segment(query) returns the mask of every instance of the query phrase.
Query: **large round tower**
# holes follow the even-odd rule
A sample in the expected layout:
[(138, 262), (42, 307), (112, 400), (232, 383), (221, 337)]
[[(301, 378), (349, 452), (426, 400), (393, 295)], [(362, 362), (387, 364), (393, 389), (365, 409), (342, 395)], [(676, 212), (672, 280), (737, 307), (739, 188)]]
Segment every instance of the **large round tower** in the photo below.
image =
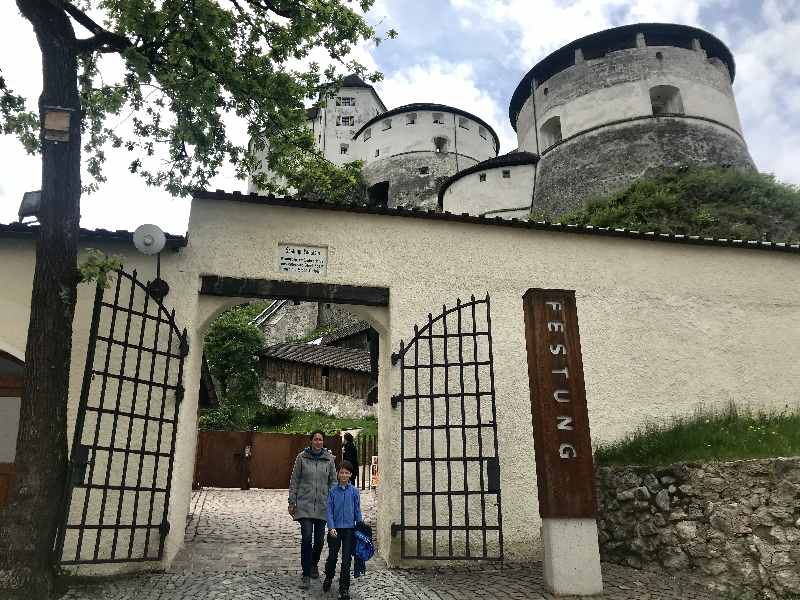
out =
[(460, 109), (440, 104), (414, 103), (393, 109), (376, 116), (365, 123), (352, 137), (360, 159), (364, 161), (362, 174), (369, 188), (369, 196), (372, 203), (391, 206), (410, 205), (425, 208), (436, 208), (438, 204), (438, 191), (443, 182), (456, 172), (496, 156), (499, 148), (499, 139), (493, 128), (480, 118)]
[(540, 155), (532, 211), (556, 214), (577, 207), (598, 196), (621, 189), (634, 180), (664, 167), (686, 164), (699, 164), (754, 168), (744, 140), (732, 88), (735, 66), (730, 50), (714, 36), (697, 28), (671, 24), (634, 24), (595, 33), (564, 46), (534, 66), (517, 87), (510, 102), (509, 115), (518, 138), (519, 149)]

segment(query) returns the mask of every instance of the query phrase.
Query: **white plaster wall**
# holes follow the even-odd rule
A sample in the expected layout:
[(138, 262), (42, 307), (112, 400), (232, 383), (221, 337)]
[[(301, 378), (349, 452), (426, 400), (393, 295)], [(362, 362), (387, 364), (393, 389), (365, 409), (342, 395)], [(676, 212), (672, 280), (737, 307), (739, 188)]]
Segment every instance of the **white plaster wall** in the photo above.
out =
[[(409, 152), (430, 152), (435, 150), (434, 137), (445, 137), (448, 141), (448, 152), (455, 152), (472, 158), (479, 162), (495, 156), (497, 152), (495, 145), (494, 138), (488, 128), (484, 127), (472, 119), (467, 118), (467, 129), (458, 126), (460, 115), (445, 111), (422, 110), (413, 112), (417, 115), (415, 124), (407, 125), (407, 113), (402, 113), (391, 116), (391, 128), (383, 131), (383, 118), (370, 125), (371, 138), (365, 141), (363, 131), (357, 136), (359, 157), (367, 164), (376, 160)], [(433, 112), (442, 113), (444, 124), (433, 124)], [(485, 131), (485, 139), (479, 135), (479, 130), (482, 126)], [(376, 149), (380, 151), (378, 157), (374, 156)]]
[(0, 463), (15, 463), (16, 446), (19, 422), (20, 398), (14, 397), (0, 397)]
[[(517, 217), (520, 211), (504, 212), (510, 209), (521, 209), (525, 213), (529, 212), (533, 191), (535, 165), (528, 165), (503, 166), (472, 173), (457, 180), (446, 189), (443, 199), (443, 211), (459, 214), (483, 215), (490, 212), (498, 211), (497, 216), (511, 215), (507, 218)], [(503, 178), (502, 170), (510, 170), (510, 178)], [(480, 173), (486, 174), (486, 181), (480, 182)]]
[[(356, 143), (352, 138), (355, 133), (365, 123), (377, 114), (382, 113), (383, 109), (371, 89), (363, 88), (344, 88), (335, 95), (355, 98), (356, 105), (354, 107), (336, 106), (335, 97), (328, 99), (325, 109), (319, 113), (323, 115), (323, 129), (317, 133), (317, 143), (322, 145), (322, 149), (326, 158), (338, 165), (360, 159), (360, 155), (356, 147)], [(337, 116), (354, 116), (354, 126), (337, 125)], [(340, 154), (340, 144), (348, 144), (348, 154)]]
[[(718, 121), (741, 133), (741, 127), (734, 99), (730, 96), (710, 87), (699, 84), (691, 80), (674, 77), (655, 77), (643, 81), (626, 83), (607, 88), (600, 89), (578, 97), (567, 103), (537, 114), (539, 130), (552, 116), (559, 116), (562, 130), (562, 137), (566, 138), (596, 126), (631, 117), (653, 115), (649, 91), (651, 87), (662, 85), (671, 85), (680, 89), (686, 115), (704, 117)], [(525, 150), (534, 151), (531, 147)]]
[[(496, 396), (506, 558), (523, 561), (540, 556), (540, 535), (521, 296), (530, 287), (576, 289), (593, 442), (615, 440), (644, 421), (691, 413), (698, 405), (722, 406), (732, 399), (743, 405), (779, 409), (792, 402), (800, 381), (800, 303), (795, 292), (800, 284), (799, 256), (785, 253), (675, 244), (408, 218), (203, 200), (193, 202), (188, 247), (162, 260), (162, 275), (173, 286), (168, 302), (176, 308), (179, 322), (188, 328), (191, 347), (183, 375), (187, 393), (180, 410), (166, 555), (168, 563), (182, 543), (194, 461), (201, 338), (209, 321), (222, 310), (243, 300), (197, 296), (199, 274), (208, 274), (389, 287), (390, 308), (359, 309), (380, 331), (379, 423), (382, 484), (379, 493), (379, 545), (392, 563), (397, 560), (398, 543), (390, 537), (390, 524), (399, 518), (399, 413), (388, 400), (399, 388), (399, 370), (390, 364), (390, 355), (430, 313), (471, 295), (491, 294)], [(0, 264), (8, 265), (11, 284), (0, 290), (2, 306), (17, 307), (14, 320), (2, 311), (4, 337), (24, 348), (33, 248), (32, 241), (0, 240)], [(278, 272), (275, 257), (278, 244), (288, 242), (329, 246), (327, 275), (316, 277)], [(81, 285), (70, 387), (70, 427), (79, 392), (91, 305), (91, 288)], [(127, 246), (92, 244), (125, 255), (127, 265), (152, 274), (153, 260), (132, 254)], [(78, 572), (108, 573), (154, 567), (140, 564), (80, 568)]]

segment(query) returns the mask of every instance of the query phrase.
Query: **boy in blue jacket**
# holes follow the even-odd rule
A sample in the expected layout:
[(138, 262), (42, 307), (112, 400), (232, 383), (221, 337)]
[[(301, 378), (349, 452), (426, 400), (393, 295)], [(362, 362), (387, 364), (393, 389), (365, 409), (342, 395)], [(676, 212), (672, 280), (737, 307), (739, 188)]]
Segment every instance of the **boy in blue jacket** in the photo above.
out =
[(328, 496), (327, 512), (328, 542), (329, 552), (325, 567), (325, 578), (323, 582), (323, 591), (327, 592), (330, 588), (336, 569), (337, 558), (340, 550), (342, 554), (341, 568), (339, 579), (339, 600), (349, 600), (351, 559), (354, 537), (355, 524), (363, 520), (360, 508), (360, 496), (357, 488), (349, 482), (354, 468), (350, 462), (343, 461), (337, 473), (338, 484), (331, 489)]

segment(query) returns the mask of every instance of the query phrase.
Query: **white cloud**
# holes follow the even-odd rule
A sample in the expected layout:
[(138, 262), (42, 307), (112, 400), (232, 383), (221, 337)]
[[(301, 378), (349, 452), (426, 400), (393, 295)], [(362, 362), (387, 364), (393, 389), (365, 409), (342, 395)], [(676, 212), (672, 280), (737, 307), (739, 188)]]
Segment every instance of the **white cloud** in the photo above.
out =
[(424, 63), (412, 65), (388, 76), (377, 88), (384, 102), (389, 108), (416, 102), (428, 102), (445, 104), (468, 111), (488, 122), (497, 132), (501, 142), (501, 153), (509, 151), (517, 146), (515, 133), (510, 128), (504, 107), (500, 107), (476, 82), (476, 77), (472, 65), (463, 63), (449, 63), (435, 58)]

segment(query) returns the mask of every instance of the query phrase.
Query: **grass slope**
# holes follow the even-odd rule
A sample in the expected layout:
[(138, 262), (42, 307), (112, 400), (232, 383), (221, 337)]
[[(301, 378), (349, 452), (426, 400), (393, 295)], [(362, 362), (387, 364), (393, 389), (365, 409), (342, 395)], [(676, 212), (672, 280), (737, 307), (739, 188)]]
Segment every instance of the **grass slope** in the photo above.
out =
[(584, 209), (569, 212), (555, 217), (547, 215), (531, 215), (537, 219), (542, 217), (567, 223), (709, 237), (787, 242), (800, 240), (800, 188), (775, 181), (774, 176), (731, 169), (686, 167), (667, 171), (657, 178), (637, 181), (623, 191), (592, 202)]
[(787, 411), (780, 413), (755, 413), (741, 410), (732, 405), (722, 413), (699, 412), (688, 418), (675, 418), (668, 426), (660, 427), (654, 424), (645, 425), (618, 442), (598, 447), (595, 454), (596, 461), (600, 464), (632, 464), (652, 466), (695, 461), (715, 461), (800, 455), (800, 410)]

